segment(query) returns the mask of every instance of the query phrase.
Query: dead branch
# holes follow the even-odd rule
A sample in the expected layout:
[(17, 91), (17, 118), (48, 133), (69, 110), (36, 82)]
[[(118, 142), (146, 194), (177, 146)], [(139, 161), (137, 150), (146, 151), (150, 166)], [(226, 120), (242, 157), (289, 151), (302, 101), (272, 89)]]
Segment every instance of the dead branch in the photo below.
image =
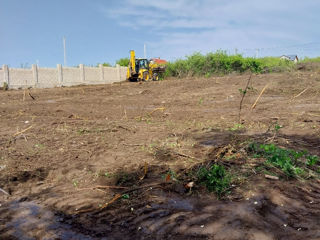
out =
[(89, 190), (104, 189), (126, 189), (129, 187), (114, 186), (104, 185), (106, 186), (98, 185), (93, 187), (87, 188), (80, 188), (78, 189), (79, 191), (84, 190)]
[(36, 98), (32, 96), (30, 92), (28, 94), (34, 101), (35, 99)]
[(147, 174), (148, 170), (148, 164), (149, 163), (145, 162), (144, 167), (144, 175), (141, 177), (140, 177), (139, 181), (140, 179), (140, 181), (144, 179)]
[(239, 122), (241, 125), (241, 113), (242, 105), (243, 101), (248, 89), (252, 76), (252, 73), (251, 73), (248, 80), (245, 88), (242, 93), (242, 97), (240, 102), (239, 111)]
[(10, 194), (1, 188), (0, 187), (0, 192), (2, 192), (7, 195), (11, 195)]
[(260, 98), (266, 89), (269, 84), (270, 83), (266, 84), (266, 85), (262, 90), (257, 98), (255, 102), (251, 107), (251, 110), (253, 110), (258, 102)]
[(14, 134), (13, 137), (15, 137), (27, 131), (33, 127), (34, 126), (29, 126), (29, 127), (25, 129)]
[(298, 94), (296, 96), (292, 97), (293, 98), (289, 101), (292, 101), (296, 98), (300, 96), (310, 88), (308, 87), (306, 88)]
[(202, 160), (195, 157), (185, 154), (173, 151), (173, 153), (177, 155), (182, 157), (189, 158), (196, 160), (200, 160), (198, 161)]

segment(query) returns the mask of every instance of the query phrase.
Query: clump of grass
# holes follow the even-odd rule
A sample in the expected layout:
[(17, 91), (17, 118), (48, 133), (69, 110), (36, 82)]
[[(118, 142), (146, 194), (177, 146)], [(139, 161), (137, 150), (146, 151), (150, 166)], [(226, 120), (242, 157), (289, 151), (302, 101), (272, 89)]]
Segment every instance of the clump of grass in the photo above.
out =
[(254, 157), (262, 157), (266, 159), (266, 164), (270, 164), (275, 167), (281, 170), (287, 177), (292, 178), (299, 176), (305, 176), (307, 171), (313, 171), (313, 167), (319, 164), (319, 157), (315, 155), (311, 155), (306, 151), (297, 151), (290, 149), (281, 148), (273, 144), (263, 144), (251, 143), (249, 146), (249, 150), (253, 153)]
[(199, 182), (207, 187), (206, 188), (211, 192), (215, 192), (220, 198), (226, 192), (230, 185), (231, 179), (224, 167), (220, 165), (215, 164), (208, 168), (204, 167), (200, 168), (197, 173), (198, 182)]
[(4, 81), (2, 89), (5, 91), (9, 90), (8, 89), (8, 84), (5, 82)]

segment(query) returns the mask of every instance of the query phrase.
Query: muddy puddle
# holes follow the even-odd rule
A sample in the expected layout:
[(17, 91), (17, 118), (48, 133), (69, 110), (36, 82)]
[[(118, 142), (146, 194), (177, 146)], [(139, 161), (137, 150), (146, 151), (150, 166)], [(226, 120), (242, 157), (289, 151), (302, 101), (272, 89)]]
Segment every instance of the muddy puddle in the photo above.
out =
[(72, 239), (87, 240), (98, 239), (74, 231), (72, 228), (72, 222), (66, 223), (64, 217), (54, 213), (51, 211), (32, 201), (28, 202), (22, 202), (14, 201), (8, 205), (6, 210), (1, 214), (2, 216), (7, 215), (6, 222), (2, 222), (4, 225), (5, 233), (0, 236), (1, 239), (7, 239), (5, 238), (14, 239), (24, 240), (45, 239), (56, 239), (67, 240)]

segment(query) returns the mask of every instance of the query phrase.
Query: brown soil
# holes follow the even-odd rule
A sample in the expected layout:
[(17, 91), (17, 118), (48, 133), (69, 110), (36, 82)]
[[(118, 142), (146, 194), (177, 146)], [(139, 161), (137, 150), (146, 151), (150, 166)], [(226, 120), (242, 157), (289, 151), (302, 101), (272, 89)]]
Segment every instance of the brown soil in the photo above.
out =
[[(158, 82), (132, 83), (52, 89), (37, 89), (0, 92), (0, 188), (10, 195), (0, 192), (0, 238), (7, 239), (218, 239), (320, 239), (320, 188), (318, 179), (300, 180), (293, 179), (289, 180), (280, 174), (280, 180), (266, 179), (263, 173), (255, 170), (260, 163), (248, 155), (246, 148), (249, 141), (273, 142), (280, 146), (300, 150), (304, 149), (320, 157), (320, 72), (318, 68), (311, 71), (299, 71), (288, 73), (253, 75), (250, 89), (244, 99), (241, 115), (243, 127), (238, 124), (240, 96), (239, 89), (245, 88), (249, 75), (233, 75), (203, 79), (198, 78), (172, 79)], [(211, 193), (207, 193), (203, 186), (195, 185), (191, 192), (184, 185), (194, 180), (190, 172), (203, 164), (218, 161), (233, 173), (233, 188), (221, 200)], [(250, 109), (262, 89), (269, 82), (268, 86), (254, 109)], [(273, 131), (275, 124), (284, 126), (277, 132)], [(124, 188), (97, 188), (97, 186), (119, 186)], [(127, 195), (118, 199), (116, 194)]]

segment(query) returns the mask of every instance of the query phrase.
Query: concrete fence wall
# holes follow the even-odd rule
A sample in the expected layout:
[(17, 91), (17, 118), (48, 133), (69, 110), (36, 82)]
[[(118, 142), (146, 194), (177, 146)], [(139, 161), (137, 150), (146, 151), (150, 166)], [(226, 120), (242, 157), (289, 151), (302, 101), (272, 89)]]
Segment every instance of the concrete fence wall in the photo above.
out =
[(7, 85), (9, 89), (30, 88), (28, 87), (37, 88), (51, 88), (55, 87), (68, 86), (96, 84), (103, 84), (124, 81), (126, 78), (127, 67), (122, 67), (118, 65), (115, 67), (104, 67), (100, 64), (99, 67), (88, 67), (81, 64), (77, 67), (63, 67), (59, 63), (56, 68), (40, 68), (35, 65), (30, 69), (9, 68), (7, 65), (3, 65), (0, 69), (0, 87)]

